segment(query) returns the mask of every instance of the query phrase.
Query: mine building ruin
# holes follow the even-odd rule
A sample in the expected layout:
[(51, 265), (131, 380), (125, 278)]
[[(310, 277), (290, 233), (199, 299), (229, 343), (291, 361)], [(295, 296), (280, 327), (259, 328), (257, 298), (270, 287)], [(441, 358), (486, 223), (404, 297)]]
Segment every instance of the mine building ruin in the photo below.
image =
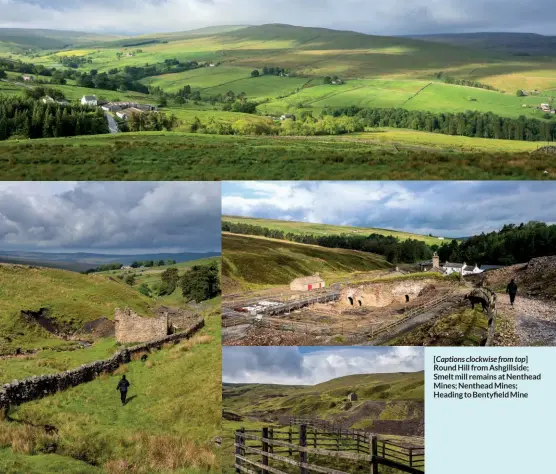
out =
[(295, 291), (310, 291), (316, 289), (320, 289), (325, 288), (325, 282), (317, 272), (314, 276), (302, 277), (294, 279), (290, 284), (290, 290)]

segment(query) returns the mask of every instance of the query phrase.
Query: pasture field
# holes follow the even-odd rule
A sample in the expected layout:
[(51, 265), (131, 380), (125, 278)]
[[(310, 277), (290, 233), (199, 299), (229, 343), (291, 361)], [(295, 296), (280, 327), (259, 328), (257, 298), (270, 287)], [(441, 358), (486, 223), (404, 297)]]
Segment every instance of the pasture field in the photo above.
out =
[(391, 264), (382, 256), (365, 252), (328, 248), (254, 236), (223, 233), (222, 246), (222, 272), (223, 278), (234, 282), (234, 289), (238, 284), (245, 290), (260, 289), (289, 284), (295, 278), (319, 273), (329, 281), (331, 277), (337, 279), (355, 273), (390, 268)]
[[(19, 164), (27, 160), (28, 145), (0, 145), (0, 155), (12, 164), (3, 171), (6, 179), (28, 179), (45, 173), (48, 178), (117, 179), (187, 179), (192, 176), (238, 179), (252, 178), (301, 179), (305, 177), (349, 179), (410, 179), (421, 176), (432, 179), (550, 178), (553, 166), (552, 160), (522, 154), (535, 149), (536, 145), (463, 140), (458, 137), (429, 137), (406, 130), (384, 134), (377, 140), (365, 135), (316, 139), (302, 138), (297, 142), (261, 137), (251, 139), (219, 136), (185, 138), (179, 133), (188, 131), (196, 116), (204, 123), (211, 121), (231, 125), (238, 120), (263, 124), (270, 120), (263, 116), (310, 111), (316, 118), (323, 110), (352, 106), (367, 108), (401, 108), (439, 113), (455, 113), (473, 110), (513, 118), (521, 116), (549, 120), (537, 107), (542, 103), (551, 103), (556, 92), (556, 56), (517, 56), (508, 51), (477, 49), (465, 46), (410, 38), (375, 36), (346, 31), (272, 24), (247, 27), (234, 26), (202, 29), (197, 31), (144, 35), (131, 38), (33, 30), (0, 36), (0, 56), (61, 69), (61, 56), (74, 56), (89, 59), (77, 70), (105, 72), (114, 68), (159, 64), (169, 59), (217, 64), (177, 73), (168, 73), (141, 79), (142, 84), (155, 86), (172, 95), (188, 84), (202, 98), (179, 106), (171, 95), (162, 112), (175, 114), (182, 123), (173, 130), (179, 134), (140, 135), (130, 134), (125, 137), (87, 137), (86, 142), (68, 138), (63, 147), (69, 146), (72, 153), (60, 155), (59, 141), (51, 138), (47, 157), (42, 154), (45, 141), (33, 146), (34, 163), (41, 171)], [(76, 87), (70, 79), (66, 86), (57, 86), (69, 100), (76, 100), (87, 94), (106, 100), (126, 100), (157, 105), (161, 97), (146, 94)], [(257, 114), (242, 114), (222, 111), (223, 104), (211, 104), (207, 99), (230, 92), (246, 94), (248, 100), (258, 103)], [(434, 77), (439, 71), (458, 79), (473, 80), (496, 87), (499, 91), (444, 83)], [(266, 67), (287, 68), (290, 77), (270, 75), (251, 77), (251, 70)], [(17, 75), (8, 73), (10, 83), (0, 80), (0, 93), (15, 94), (23, 91), (24, 85), (14, 84)], [(35, 44), (32, 54), (8, 46), (13, 42)], [(345, 82), (339, 85), (324, 84), (324, 77), (336, 75)], [(538, 93), (517, 97), (517, 89)], [(61, 41), (72, 45), (61, 50), (54, 47)], [(423, 167), (418, 176), (410, 169), (416, 165)], [(222, 171), (214, 173), (215, 160)], [(94, 153), (94, 159), (85, 159), (88, 152)], [(348, 144), (346, 138), (360, 140)], [(163, 155), (164, 161), (152, 162)]]
[(346, 226), (301, 222), (278, 220), (247, 217), (229, 216), (223, 216), (221, 220), (229, 222), (248, 224), (299, 235), (310, 235), (321, 236), (334, 235), (355, 234), (368, 235), (374, 233), (387, 236), (392, 236), (401, 240), (413, 239), (423, 241), (428, 245), (439, 244), (445, 242), (449, 243), (452, 239), (449, 238), (440, 240), (436, 237), (432, 237), (423, 235), (408, 233), (394, 230), (375, 228)]
[[(206, 327), (190, 339), (149, 354), (147, 362), (137, 360), (120, 367), (113, 375), (103, 375), (95, 380), (42, 399), (27, 403), (11, 410), (8, 419), (0, 421), (0, 471), (9, 474), (24, 472), (50, 474), (82, 472), (86, 473), (131, 472), (154, 474), (172, 472), (183, 474), (220, 472), (219, 454), (213, 438), (220, 435), (221, 419), (221, 374), (220, 317), (214, 313), (205, 317)], [(131, 382), (128, 404), (122, 407), (114, 388), (123, 372)], [(45, 435), (44, 425), (53, 426), (58, 431)], [(45, 446), (53, 446), (49, 454), (43, 454)]]
[(145, 132), (123, 134), (28, 140), (0, 141), (0, 176), (5, 180), (61, 180), (65, 179), (88, 180), (150, 180), (279, 179), (438, 179), (554, 179), (556, 168), (552, 155), (543, 153), (478, 151), (467, 152), (411, 146), (399, 146), (394, 143), (368, 143), (364, 140), (346, 140), (339, 137), (277, 137), (225, 136), (170, 132)]
[(74, 329), (81, 328), (83, 324), (103, 317), (113, 318), (115, 309), (129, 307), (141, 315), (150, 315), (151, 300), (126, 284), (102, 275), (84, 275), (70, 271), (47, 268), (35, 268), (18, 265), (9, 265), (1, 264), (0, 269), (0, 334), (13, 335), (8, 338), (0, 337), (0, 352), (10, 352), (16, 349), (59, 348), (65, 346), (76, 346), (76, 343), (55, 337), (39, 326), (27, 324), (21, 316), (21, 311), (30, 311), (37, 312), (44, 308), (48, 310), (48, 317), (63, 327), (67, 326)]
[(373, 128), (366, 132), (354, 133), (340, 139), (349, 140), (357, 140), (368, 141), (372, 143), (397, 144), (404, 146), (414, 145), (441, 149), (453, 151), (468, 152), (475, 152), (479, 151), (488, 152), (533, 152), (539, 148), (539, 143), (527, 141), (492, 139), (479, 138), (431, 133), (413, 130), (390, 128)]

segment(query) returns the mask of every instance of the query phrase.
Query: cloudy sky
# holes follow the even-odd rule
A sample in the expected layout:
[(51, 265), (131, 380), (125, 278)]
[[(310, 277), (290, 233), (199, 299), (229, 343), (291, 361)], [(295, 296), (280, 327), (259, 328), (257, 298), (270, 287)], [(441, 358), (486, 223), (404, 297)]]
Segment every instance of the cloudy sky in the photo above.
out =
[(64, 251), (68, 252), (83, 251), (110, 253), (174, 252), (219, 252), (221, 247), (220, 228), (220, 183), (201, 182), (38, 182), (0, 182), (0, 250)]
[(410, 34), (444, 32), (497, 31), (517, 31), (553, 34), (556, 29), (556, 2), (552, 0), (534, 0), (530, 2), (518, 2), (505, 0), (392, 0), (385, 2), (362, 0), (248, 0), (85, 0), (78, 2), (70, 2), (66, 0), (0, 0), (0, 27), (46, 28), (125, 33), (164, 31), (179, 31), (213, 25), (247, 25), (269, 23), (285, 23), (303, 26), (318, 26), (359, 31), (364, 33), (385, 34)]
[(500, 229), (505, 224), (527, 222), (533, 220), (556, 224), (556, 182), (510, 182), (476, 181), (397, 182), (393, 181), (373, 182), (330, 182), (233, 182), (223, 184), (222, 208), (223, 214), (251, 217), (392, 229), (421, 234), (450, 237), (463, 237)]
[(225, 347), (223, 349), (223, 381), (229, 383), (263, 383), (305, 385), (314, 385), (331, 379), (348, 375), (359, 374), (404, 372), (424, 371), (424, 349), (417, 347), (348, 347), (344, 348), (334, 347)]

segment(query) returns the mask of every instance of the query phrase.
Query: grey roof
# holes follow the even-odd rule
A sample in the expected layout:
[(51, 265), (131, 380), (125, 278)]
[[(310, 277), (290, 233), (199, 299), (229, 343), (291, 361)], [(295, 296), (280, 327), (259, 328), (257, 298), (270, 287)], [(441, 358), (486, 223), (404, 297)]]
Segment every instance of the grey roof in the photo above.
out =
[(473, 271), (475, 267), (476, 266), (470, 266), (468, 265), (462, 269), (465, 271)]
[(445, 262), (443, 266), (443, 267), (462, 268), (464, 264), (458, 263)]
[(84, 96), (83, 98), (88, 101), (97, 100), (97, 99), (95, 95), (91, 95), (93, 96)]
[(504, 268), (504, 265), (481, 265), (480, 268), (484, 271), (496, 269), (500, 268)]

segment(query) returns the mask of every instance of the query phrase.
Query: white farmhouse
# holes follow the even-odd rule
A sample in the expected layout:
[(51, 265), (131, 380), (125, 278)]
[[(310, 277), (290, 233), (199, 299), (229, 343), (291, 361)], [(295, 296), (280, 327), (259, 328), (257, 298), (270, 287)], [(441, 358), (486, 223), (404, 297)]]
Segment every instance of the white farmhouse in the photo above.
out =
[(81, 100), (81, 104), (84, 105), (96, 107), (98, 105), (98, 101), (96, 96), (92, 95), (90, 96), (83, 96)]

